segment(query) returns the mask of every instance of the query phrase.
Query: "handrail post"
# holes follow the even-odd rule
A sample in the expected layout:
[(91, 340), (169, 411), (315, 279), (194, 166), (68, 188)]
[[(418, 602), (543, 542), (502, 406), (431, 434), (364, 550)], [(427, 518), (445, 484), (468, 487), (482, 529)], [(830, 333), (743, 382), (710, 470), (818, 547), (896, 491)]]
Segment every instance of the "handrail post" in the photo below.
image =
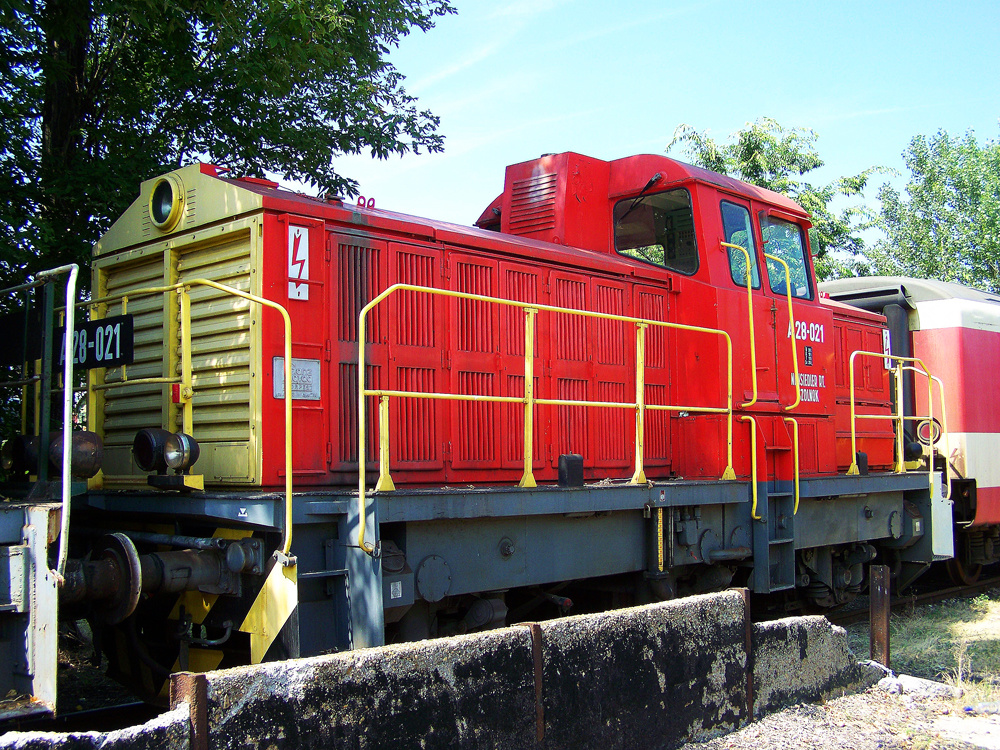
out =
[(726, 342), (727, 350), (727, 411), (726, 415), (727, 433), (727, 465), (720, 480), (736, 480), (733, 464), (733, 361), (732, 340), (724, 330), (722, 334)]
[(800, 472), (799, 449), (798, 427), (797, 420), (792, 417), (783, 417), (784, 421), (792, 425), (793, 429), (793, 445), (794, 491), (794, 505), (793, 516), (797, 514), (800, 498)]
[[(891, 372), (895, 383), (897, 412), (896, 417), (897, 426), (896, 433), (896, 464), (894, 468), (895, 473), (905, 473), (904, 456), (904, 429), (903, 378), (903, 362), (896, 359), (896, 365)], [(933, 463), (933, 447), (931, 447), (931, 463)]]
[(746, 259), (745, 274), (745, 281), (747, 292), (749, 328), (751, 367), (752, 396), (751, 400), (742, 403), (740, 408), (745, 408), (755, 404), (758, 397), (757, 373), (755, 346), (755, 331), (753, 309), (751, 266), (750, 255), (746, 248), (736, 244), (725, 242), (720, 242), (722, 247), (740, 250)]
[(846, 473), (848, 475), (860, 475), (860, 470), (857, 461), (856, 418), (855, 391), (855, 359), (860, 351), (853, 351), (849, 360), (849, 383), (850, 405), (851, 443), (851, 465)]
[(645, 420), (645, 405), (644, 398), (645, 392), (644, 379), (645, 357), (645, 334), (649, 324), (643, 323), (636, 323), (636, 397), (635, 440), (635, 471), (631, 479), (631, 484), (645, 484), (647, 480), (644, 471), (644, 442)]
[(389, 469), (389, 396), (382, 395), (379, 401), (379, 464), (380, 472), (375, 491), (395, 491), (395, 486), (391, 477)]
[(190, 287), (186, 286), (177, 290), (180, 297), (181, 327), (181, 364), (180, 407), (182, 411), (182, 432), (191, 435), (193, 431), (193, 371), (191, 345), (191, 314)]
[(752, 416), (744, 415), (740, 419), (750, 423), (751, 437), (751, 470), (752, 502), (751, 515), (753, 520), (762, 520), (761, 516), (757, 515), (758, 495), (758, 490), (757, 481), (758, 477), (757, 466), (757, 454), (756, 421)]
[(518, 486), (524, 488), (532, 488), (538, 486), (532, 474), (533, 452), (534, 381), (533, 368), (535, 336), (535, 322), (538, 309), (533, 307), (524, 307), (525, 312), (524, 395), (524, 438), (523, 442), (524, 458), (524, 466), (523, 473)]
[(801, 398), (801, 386), (799, 380), (799, 371), (798, 367), (795, 325), (790, 282), (790, 271), (787, 263), (782, 259), (765, 252), (765, 257), (780, 263), (784, 269), (786, 285), (785, 285), (789, 319), (789, 333), (791, 338), (793, 371), (795, 378), (795, 384), (796, 400), (790, 405), (783, 408), (787, 411), (790, 411), (799, 405)]

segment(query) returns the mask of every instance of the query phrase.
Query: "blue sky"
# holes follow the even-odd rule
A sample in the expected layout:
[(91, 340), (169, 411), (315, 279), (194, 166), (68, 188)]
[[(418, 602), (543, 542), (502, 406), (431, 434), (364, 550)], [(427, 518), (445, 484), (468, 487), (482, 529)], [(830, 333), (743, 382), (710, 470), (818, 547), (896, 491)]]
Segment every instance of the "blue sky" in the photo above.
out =
[[(440, 19), (432, 31), (412, 34), (389, 56), (422, 106), (440, 116), (445, 153), (379, 161), (366, 157), (338, 158), (339, 171), (360, 181), (363, 195), (375, 198), (378, 207), (470, 225), (502, 189), (505, 166), (546, 153), (571, 150), (607, 160), (636, 153), (662, 153), (677, 125), (685, 122), (722, 140), (749, 121), (768, 115), (787, 127), (809, 127), (819, 134), (817, 147), (826, 164), (816, 181), (828, 181), (878, 164), (903, 171), (902, 153), (912, 136), (946, 129), (954, 136), (972, 128), (981, 142), (1000, 135), (1000, 0), (911, 1), (907, 2), (678, 0), (615, 2), (556, 0), (454, 0), (457, 14)], [(670, 155), (685, 158), (677, 148)]]

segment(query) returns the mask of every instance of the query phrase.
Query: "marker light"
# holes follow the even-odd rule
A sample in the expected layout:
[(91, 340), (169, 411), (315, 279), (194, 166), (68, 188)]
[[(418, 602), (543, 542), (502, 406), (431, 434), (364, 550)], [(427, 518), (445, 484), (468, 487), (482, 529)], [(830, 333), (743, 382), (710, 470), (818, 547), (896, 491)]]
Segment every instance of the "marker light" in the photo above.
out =
[(200, 447), (194, 438), (184, 433), (175, 433), (167, 437), (164, 447), (164, 459), (167, 466), (177, 471), (185, 471), (196, 463), (200, 455)]
[(138, 432), (133, 443), (133, 455), (136, 463), (141, 470), (149, 472), (155, 471), (159, 473), (166, 473), (167, 465), (164, 456), (164, 447), (167, 439), (173, 435), (168, 431), (158, 428), (145, 428)]

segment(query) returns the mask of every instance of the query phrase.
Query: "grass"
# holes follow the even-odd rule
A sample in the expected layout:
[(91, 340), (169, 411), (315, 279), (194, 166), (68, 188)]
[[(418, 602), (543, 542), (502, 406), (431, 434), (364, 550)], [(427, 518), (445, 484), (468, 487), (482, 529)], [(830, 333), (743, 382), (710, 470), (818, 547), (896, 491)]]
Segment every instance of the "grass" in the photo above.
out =
[[(1000, 589), (968, 599), (956, 599), (915, 608), (911, 611), (893, 613), (890, 623), (890, 649), (891, 667), (894, 671), (943, 682), (963, 689), (965, 694), (959, 701), (963, 705), (1000, 701)], [(869, 653), (869, 628), (866, 622), (848, 626), (848, 641), (853, 652), (860, 658), (866, 658)]]

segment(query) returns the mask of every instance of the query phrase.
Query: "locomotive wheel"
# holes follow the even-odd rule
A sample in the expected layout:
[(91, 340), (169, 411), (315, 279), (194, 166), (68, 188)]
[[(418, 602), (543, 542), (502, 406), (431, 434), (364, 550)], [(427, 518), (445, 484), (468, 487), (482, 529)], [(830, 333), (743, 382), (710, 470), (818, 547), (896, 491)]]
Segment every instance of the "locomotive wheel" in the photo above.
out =
[(970, 585), (978, 581), (982, 571), (982, 565), (966, 566), (956, 557), (947, 561), (946, 565), (949, 576), (953, 582), (958, 586), (963, 586)]

